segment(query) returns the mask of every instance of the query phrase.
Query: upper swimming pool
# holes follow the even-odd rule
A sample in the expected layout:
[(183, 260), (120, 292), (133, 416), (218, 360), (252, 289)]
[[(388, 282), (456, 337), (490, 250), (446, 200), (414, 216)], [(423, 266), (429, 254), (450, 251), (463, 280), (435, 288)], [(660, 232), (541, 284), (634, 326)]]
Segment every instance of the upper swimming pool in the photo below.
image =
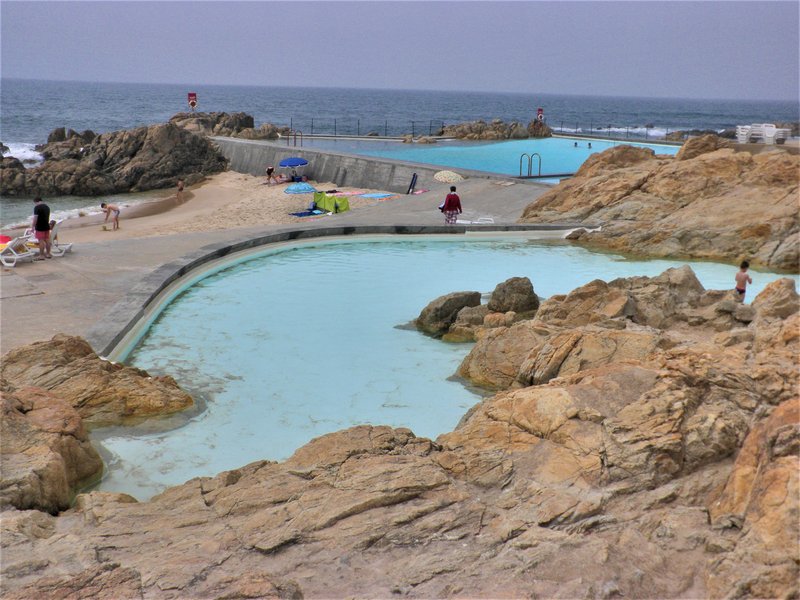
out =
[[(624, 144), (654, 149), (657, 154), (675, 155), (680, 147), (666, 144), (651, 144), (605, 140), (551, 137), (545, 138), (491, 142), (444, 141), (433, 144), (405, 144), (398, 142), (362, 140), (306, 138), (303, 143), (305, 147), (322, 149), (345, 153), (387, 158), (407, 162), (427, 164), (450, 168), (482, 171), (511, 176), (520, 176), (520, 160), (523, 154), (538, 153), (541, 157), (541, 175), (574, 173), (590, 155)], [(534, 157), (532, 164), (532, 174), (537, 175), (539, 171), (538, 160)], [(526, 157), (522, 162), (523, 175), (527, 175), (528, 161)]]
[[(411, 428), (417, 435), (433, 438), (452, 429), (480, 396), (452, 377), (471, 345), (444, 343), (402, 326), (413, 320), (432, 298), (457, 290), (475, 290), (489, 294), (498, 283), (514, 276), (529, 276), (541, 297), (565, 293), (598, 277), (606, 280), (633, 275), (656, 275), (685, 261), (657, 260), (645, 261), (589, 251), (558, 241), (531, 240), (520, 236), (453, 240), (453, 236), (390, 237), (323, 239), (264, 249), (258, 254), (238, 258), (189, 286), (178, 289), (125, 361), (155, 374), (170, 374), (201, 402), (202, 411), (178, 416), (181, 426), (166, 432), (152, 430), (161, 420), (143, 427), (93, 431), (93, 441), (99, 440), (110, 458), (101, 489), (129, 493), (141, 499), (197, 476), (208, 476), (261, 459), (282, 460), (315, 436), (363, 423)], [(689, 262), (707, 288), (732, 288), (735, 266), (704, 262)], [(779, 275), (754, 272), (748, 300)]]

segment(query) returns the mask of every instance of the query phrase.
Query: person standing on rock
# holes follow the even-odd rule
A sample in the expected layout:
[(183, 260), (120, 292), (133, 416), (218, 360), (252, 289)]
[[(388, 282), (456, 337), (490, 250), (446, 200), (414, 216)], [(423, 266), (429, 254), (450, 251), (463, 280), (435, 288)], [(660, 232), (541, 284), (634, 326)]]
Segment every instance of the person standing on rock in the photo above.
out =
[(52, 258), (51, 251), (50, 226), (50, 211), (49, 206), (44, 203), (41, 198), (37, 196), (34, 200), (34, 209), (32, 219), (32, 228), (39, 247), (39, 256), (34, 260), (44, 260), (47, 258)]
[(450, 191), (441, 207), (441, 209), (445, 216), (445, 223), (449, 225), (452, 224), (456, 224), (457, 219), (457, 215), (462, 213), (462, 208), (459, 196), (456, 193), (456, 186), (451, 186)]
[(106, 214), (105, 221), (103, 221), (107, 223), (109, 219), (113, 214), (112, 223), (112, 230), (117, 231), (119, 228), (119, 220), (120, 210), (118, 206), (112, 204), (108, 204), (104, 202), (100, 205), (104, 210)]
[(749, 262), (745, 260), (740, 264), (740, 270), (736, 273), (735, 278), (736, 285), (735, 290), (737, 294), (737, 300), (740, 302), (744, 302), (746, 292), (746, 288), (748, 283), (752, 284), (752, 279), (748, 274)]

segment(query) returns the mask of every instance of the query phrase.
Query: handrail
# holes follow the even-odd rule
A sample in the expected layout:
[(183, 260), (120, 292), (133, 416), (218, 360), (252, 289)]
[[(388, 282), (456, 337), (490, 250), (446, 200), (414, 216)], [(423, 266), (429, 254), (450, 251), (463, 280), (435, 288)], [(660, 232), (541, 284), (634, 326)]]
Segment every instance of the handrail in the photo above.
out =
[[(292, 145), (296, 147), (297, 145), (297, 137), (299, 133), (300, 139), (300, 146), (303, 147), (303, 132), (299, 130), (291, 130), (287, 136), (287, 146)], [(293, 144), (290, 144), (290, 142), (293, 138)]]
[(527, 174), (528, 177), (532, 177), (532, 162), (534, 155), (538, 160), (538, 176), (541, 176), (542, 160), (541, 155), (536, 152), (530, 154), (526, 153), (522, 153), (520, 157), (519, 174), (520, 177), (524, 177), (523, 172), (523, 160), (527, 157), (528, 161)]

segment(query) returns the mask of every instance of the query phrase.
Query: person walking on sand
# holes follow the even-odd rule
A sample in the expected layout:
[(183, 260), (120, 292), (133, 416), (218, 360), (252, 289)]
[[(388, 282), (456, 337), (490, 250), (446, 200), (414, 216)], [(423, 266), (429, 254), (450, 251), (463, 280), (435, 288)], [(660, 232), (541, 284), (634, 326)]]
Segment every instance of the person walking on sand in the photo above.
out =
[(740, 264), (740, 270), (736, 273), (735, 278), (736, 285), (735, 290), (737, 294), (737, 300), (740, 302), (744, 302), (746, 292), (746, 288), (748, 283), (752, 284), (752, 279), (748, 274), (749, 262), (745, 260)]
[(50, 207), (44, 203), (41, 198), (37, 196), (34, 200), (34, 209), (32, 219), (32, 228), (39, 247), (39, 256), (34, 260), (44, 260), (47, 258), (52, 258), (51, 250), (50, 227)]
[(111, 216), (112, 220), (112, 230), (117, 231), (119, 228), (119, 220), (120, 210), (118, 206), (112, 204), (108, 204), (104, 202), (100, 205), (104, 210), (106, 214), (105, 220), (106, 224)]
[(177, 182), (177, 191), (176, 196), (178, 201), (181, 201), (183, 196), (184, 186), (185, 188), (184, 180), (182, 179), (178, 179)]
[(449, 225), (452, 224), (456, 224), (457, 215), (462, 213), (462, 208), (459, 196), (456, 193), (456, 186), (450, 186), (450, 191), (441, 207), (441, 209), (445, 216), (445, 223)]

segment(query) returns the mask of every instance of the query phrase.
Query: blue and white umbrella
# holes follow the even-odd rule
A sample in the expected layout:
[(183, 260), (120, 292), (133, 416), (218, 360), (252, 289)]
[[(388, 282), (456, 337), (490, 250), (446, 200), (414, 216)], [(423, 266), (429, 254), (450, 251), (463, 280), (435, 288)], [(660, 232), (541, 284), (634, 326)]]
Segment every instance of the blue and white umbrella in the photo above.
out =
[(308, 162), (306, 159), (298, 157), (290, 157), (284, 159), (280, 161), (279, 166), (283, 168), (294, 168), (304, 166), (308, 164)]

